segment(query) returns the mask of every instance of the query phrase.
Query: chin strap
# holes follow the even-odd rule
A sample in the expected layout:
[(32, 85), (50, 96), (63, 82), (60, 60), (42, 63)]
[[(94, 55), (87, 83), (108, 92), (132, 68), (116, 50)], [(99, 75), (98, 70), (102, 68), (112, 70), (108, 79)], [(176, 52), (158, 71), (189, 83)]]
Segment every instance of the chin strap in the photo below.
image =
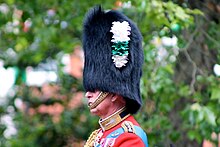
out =
[(109, 93), (107, 92), (100, 92), (100, 93), (97, 97), (95, 101), (90, 105), (88, 106), (91, 110), (92, 109), (98, 106), (106, 97)]

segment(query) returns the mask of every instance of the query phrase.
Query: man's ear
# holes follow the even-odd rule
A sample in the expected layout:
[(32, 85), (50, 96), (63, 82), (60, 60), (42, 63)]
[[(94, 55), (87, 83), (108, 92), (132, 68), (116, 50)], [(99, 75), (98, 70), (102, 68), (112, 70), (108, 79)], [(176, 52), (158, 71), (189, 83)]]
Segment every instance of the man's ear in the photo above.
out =
[(112, 97), (111, 101), (114, 102), (117, 100), (118, 101), (125, 102), (122, 96), (117, 94), (113, 94)]
[(111, 101), (114, 102), (117, 100), (118, 96), (117, 94), (112, 94), (112, 98)]

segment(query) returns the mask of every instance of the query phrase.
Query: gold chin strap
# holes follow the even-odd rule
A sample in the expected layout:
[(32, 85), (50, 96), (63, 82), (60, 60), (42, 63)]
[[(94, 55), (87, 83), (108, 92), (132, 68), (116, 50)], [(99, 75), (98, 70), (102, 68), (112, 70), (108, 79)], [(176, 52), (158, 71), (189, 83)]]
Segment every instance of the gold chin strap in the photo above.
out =
[(92, 109), (98, 106), (106, 97), (109, 93), (107, 92), (100, 92), (100, 93), (97, 97), (95, 101), (90, 105), (88, 106), (91, 110)]

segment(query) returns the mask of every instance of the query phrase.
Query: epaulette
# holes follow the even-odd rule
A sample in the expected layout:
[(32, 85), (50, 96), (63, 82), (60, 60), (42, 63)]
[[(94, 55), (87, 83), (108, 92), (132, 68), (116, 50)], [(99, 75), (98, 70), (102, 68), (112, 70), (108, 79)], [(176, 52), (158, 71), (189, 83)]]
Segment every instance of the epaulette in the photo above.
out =
[(140, 137), (141, 138), (145, 145), (145, 147), (148, 147), (148, 142), (146, 134), (143, 129), (139, 126), (134, 125), (132, 122), (128, 121), (124, 121), (123, 123), (122, 121), (121, 127), (110, 133), (106, 138), (116, 138), (120, 136), (122, 134), (127, 132), (128, 133), (133, 133)]
[(124, 132), (133, 133), (135, 133), (135, 129), (133, 123), (129, 121), (124, 121), (121, 125), (122, 129), (123, 127)]

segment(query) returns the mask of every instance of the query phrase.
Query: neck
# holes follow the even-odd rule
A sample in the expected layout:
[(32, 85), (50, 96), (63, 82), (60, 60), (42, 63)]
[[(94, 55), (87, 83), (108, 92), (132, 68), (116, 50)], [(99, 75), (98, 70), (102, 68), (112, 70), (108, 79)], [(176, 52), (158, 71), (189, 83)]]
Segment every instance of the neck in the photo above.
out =
[(122, 106), (113, 108), (113, 106), (108, 107), (110, 108), (105, 108), (108, 109), (107, 113), (104, 113), (98, 117), (100, 117), (102, 119), (100, 120), (104, 120), (110, 117), (125, 107), (126, 106)]
[(131, 115), (126, 111), (125, 107), (124, 107), (120, 109), (114, 113), (107, 117), (103, 119), (101, 119), (100, 118), (99, 123), (103, 131), (108, 130), (112, 128), (118, 124), (129, 116)]

